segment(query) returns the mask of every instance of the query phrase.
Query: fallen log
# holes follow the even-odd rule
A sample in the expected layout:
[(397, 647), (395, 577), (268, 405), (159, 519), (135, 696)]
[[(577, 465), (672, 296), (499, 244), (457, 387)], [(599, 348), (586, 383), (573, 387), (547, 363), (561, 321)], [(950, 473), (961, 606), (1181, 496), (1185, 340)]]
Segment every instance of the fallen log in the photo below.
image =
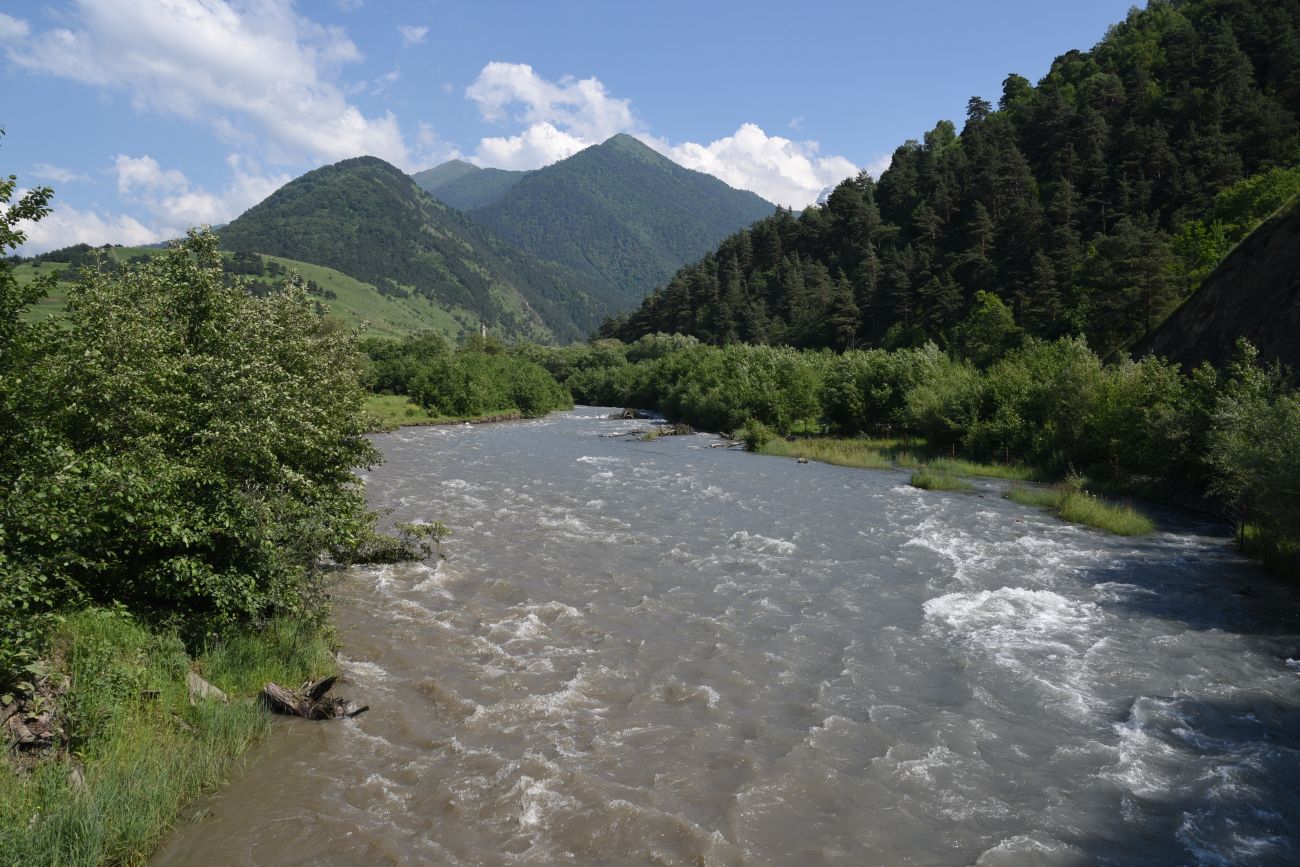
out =
[(307, 682), (296, 692), (284, 688), (273, 682), (267, 682), (261, 694), (262, 701), (272, 712), (316, 720), (350, 718), (369, 710), (369, 705), (359, 706), (349, 700), (325, 696), (337, 680), (337, 676), (330, 676), (316, 681)]

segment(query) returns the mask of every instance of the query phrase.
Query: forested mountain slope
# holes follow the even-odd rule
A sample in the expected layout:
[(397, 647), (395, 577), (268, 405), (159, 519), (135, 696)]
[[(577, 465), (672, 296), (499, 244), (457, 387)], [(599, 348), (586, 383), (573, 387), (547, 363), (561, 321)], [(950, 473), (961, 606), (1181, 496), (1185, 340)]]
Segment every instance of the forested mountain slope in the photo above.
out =
[[(679, 166), (628, 135), (619, 135), (545, 168), (526, 174), (498, 199), (469, 211), (471, 217), (508, 241), (541, 258), (557, 261), (580, 271), (601, 283), (606, 294), (601, 299), (609, 313), (634, 306), (650, 289), (668, 279), (682, 265), (704, 254), (731, 232), (771, 214), (774, 206), (752, 193), (734, 189), (714, 177)], [(460, 183), (474, 181), (490, 169), (462, 177)], [(445, 195), (451, 184), (434, 193)]]
[(518, 251), (466, 217), (425, 195), (407, 175), (379, 158), (360, 157), (317, 169), (285, 185), (220, 231), (223, 248), (271, 255), (327, 266), (375, 287), (383, 294), (398, 298), (422, 296), (449, 310), (469, 311), (500, 336), (562, 341), (584, 336), (602, 313), (592, 298), (592, 282), (571, 270)]
[(491, 204), (502, 197), (531, 172), (525, 171), (511, 171), (493, 168), (481, 168), (458, 160), (454, 160), (434, 168), (412, 175), (417, 184), (436, 199), (460, 211), (468, 211)]
[(1205, 281), (1192, 297), (1160, 326), (1139, 351), (1149, 351), (1191, 367), (1205, 360), (1219, 367), (1232, 358), (1238, 337), (1245, 337), (1257, 347), (1263, 360), (1277, 360), (1300, 372), (1300, 196), (1246, 238)]
[(467, 175), (479, 171), (479, 167), (465, 161), (457, 159), (453, 159), (432, 168), (417, 172), (411, 175), (412, 180), (422, 189), (431, 194), (438, 188), (457, 180)]
[(1019, 75), (1007, 76), (997, 110), (983, 98), (971, 98), (961, 135), (950, 121), (899, 147), (878, 182), (863, 174), (838, 186), (825, 204), (797, 215), (784, 211), (731, 237), (697, 263), (681, 270), (626, 320), (605, 331), (629, 339), (656, 331), (689, 333), (716, 343), (742, 340), (812, 346), (916, 345), (932, 339), (948, 344), (979, 302), (982, 311), (999, 301), (1013, 312), (1017, 328), (1046, 337), (1081, 333), (1104, 355), (1132, 349), (1189, 293), (1225, 250), (1212, 225), (1198, 221), (1222, 194), (1271, 169), (1300, 164), (1300, 0), (1173, 0), (1134, 10), (1091, 51), (1072, 51), (1058, 58), (1037, 87)]

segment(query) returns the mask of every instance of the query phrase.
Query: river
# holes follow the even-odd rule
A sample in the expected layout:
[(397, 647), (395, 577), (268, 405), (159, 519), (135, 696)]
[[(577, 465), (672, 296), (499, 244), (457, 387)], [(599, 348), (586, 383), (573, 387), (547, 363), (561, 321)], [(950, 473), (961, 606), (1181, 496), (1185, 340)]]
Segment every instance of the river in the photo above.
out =
[(967, 494), (916, 491), (902, 472), (853, 470), (708, 448), (717, 438), (685, 435), (645, 442), (603, 436), (637, 424), (606, 419), (607, 410), (583, 407), (533, 422), (405, 429), (376, 439), (387, 463), (366, 475), (369, 500), (396, 520), (441, 519), (454, 530), (445, 561), (350, 570), (335, 592), (345, 681), (337, 690), (373, 709), (344, 723), (285, 722), (251, 754), (244, 775), (204, 803), (155, 856), (154, 865), (420, 864), (993, 865), (1106, 863), (1118, 865), (1300, 863), (1300, 662), (1286, 661), (1300, 639), (1300, 592), (1267, 579), (1235, 554), (1217, 529), (1163, 514), (1164, 532), (1136, 541), (1102, 535), (1002, 499), (992, 481)]

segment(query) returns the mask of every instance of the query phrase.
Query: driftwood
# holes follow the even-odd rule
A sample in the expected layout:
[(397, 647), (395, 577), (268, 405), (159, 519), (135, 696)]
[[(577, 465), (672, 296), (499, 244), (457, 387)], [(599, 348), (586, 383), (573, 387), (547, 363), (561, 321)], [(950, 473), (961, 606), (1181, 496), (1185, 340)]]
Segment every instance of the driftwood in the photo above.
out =
[(262, 701), (274, 712), (313, 720), (351, 718), (369, 710), (369, 705), (359, 706), (346, 699), (325, 697), (328, 692), (337, 680), (337, 676), (330, 676), (316, 681), (306, 683), (296, 692), (284, 688), (273, 682), (267, 683), (261, 694)]

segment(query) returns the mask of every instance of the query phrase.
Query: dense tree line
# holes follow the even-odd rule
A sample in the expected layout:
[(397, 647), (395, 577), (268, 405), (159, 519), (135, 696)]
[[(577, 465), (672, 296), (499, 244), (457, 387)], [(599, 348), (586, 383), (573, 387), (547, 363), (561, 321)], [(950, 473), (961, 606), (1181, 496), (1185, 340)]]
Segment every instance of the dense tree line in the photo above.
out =
[(364, 347), (370, 361), (365, 377), (366, 385), (374, 392), (406, 395), (430, 413), (437, 416), (462, 417), (514, 413), (527, 417), (537, 417), (553, 410), (571, 408), (573, 404), (569, 392), (539, 365), (507, 352), (504, 346), (494, 339), (472, 338), (455, 351), (435, 332), (422, 332), (398, 341), (374, 339), (365, 342)]
[(995, 294), (1027, 333), (1044, 338), (1081, 335), (1106, 357), (1142, 339), (1242, 234), (1300, 188), (1300, 173), (1280, 171), (1300, 161), (1300, 0), (1152, 0), (1146, 10), (1135, 9), (1091, 51), (1072, 51), (1058, 58), (1037, 88), (1018, 74), (1007, 77), (998, 106), (972, 97), (961, 132), (948, 120), (895, 150), (890, 168), (876, 181), (864, 173), (839, 185), (823, 204), (796, 215), (786, 210), (728, 239), (697, 263), (681, 270), (626, 320), (606, 322), (604, 334), (628, 339), (655, 332), (687, 332), (715, 345), (741, 341), (831, 348), (920, 346), (930, 339), (947, 345), (985, 292)]
[[(24, 322), (21, 311), (49, 288), (39, 281), (24, 288), (0, 260), (0, 683), (37, 650), (52, 618), (81, 606), (117, 607), (145, 621), (168, 621), (193, 641), (307, 606), (317, 559), (326, 550), (348, 547), (369, 531), (370, 521), (353, 469), (379, 460), (366, 438), (355, 340), (322, 319), (299, 282), (259, 298), (225, 272), (214, 235), (193, 234), (159, 256), (109, 270), (84, 266), (70, 294), (64, 325)], [(7, 250), (22, 242), (15, 221), (43, 215), (49, 190), (37, 190), (0, 216), (0, 241)], [(0, 201), (12, 196), (13, 179), (0, 183)]]

